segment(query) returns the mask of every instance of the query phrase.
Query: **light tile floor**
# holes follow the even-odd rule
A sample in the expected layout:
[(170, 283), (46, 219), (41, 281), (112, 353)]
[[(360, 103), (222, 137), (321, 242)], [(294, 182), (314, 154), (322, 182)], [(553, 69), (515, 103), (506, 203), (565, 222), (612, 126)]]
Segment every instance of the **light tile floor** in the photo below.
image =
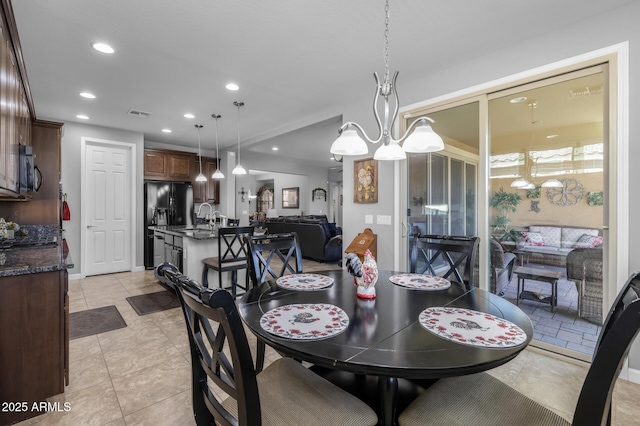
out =
[[(154, 279), (152, 271), (145, 271), (92, 277), (69, 282), (70, 312), (114, 304), (118, 307), (128, 326), (122, 329), (70, 341), (70, 383), (64, 394), (53, 397), (50, 401), (69, 402), (72, 410), (65, 412), (52, 412), (21, 422), (19, 426), (40, 425), (90, 425), (103, 426), (142, 425), (159, 426), (194, 425), (191, 408), (189, 347), (180, 308), (139, 317), (124, 298), (129, 296), (158, 291), (164, 288)], [(497, 377), (566, 418), (571, 419), (588, 364), (554, 355), (533, 348), (526, 351), (509, 363), (490, 372)], [(614, 395), (614, 425), (639, 424), (640, 407), (637, 403), (640, 392), (640, 386), (620, 379)], [(304, 270), (308, 272), (337, 267), (305, 261)], [(273, 362), (279, 355), (268, 349), (266, 363)], [(508, 404), (508, 401), (496, 401), (496, 404)]]

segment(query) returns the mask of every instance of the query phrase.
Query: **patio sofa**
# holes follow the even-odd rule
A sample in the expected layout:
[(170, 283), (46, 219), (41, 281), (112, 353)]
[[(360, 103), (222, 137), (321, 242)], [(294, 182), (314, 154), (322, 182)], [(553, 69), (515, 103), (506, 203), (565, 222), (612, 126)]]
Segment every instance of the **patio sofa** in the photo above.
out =
[(566, 258), (569, 253), (576, 248), (592, 248), (597, 247), (602, 243), (601, 230), (593, 228), (553, 225), (530, 225), (524, 229), (522, 233), (523, 239), (518, 242), (518, 253), (523, 257), (524, 263), (529, 262), (560, 266), (566, 266)]

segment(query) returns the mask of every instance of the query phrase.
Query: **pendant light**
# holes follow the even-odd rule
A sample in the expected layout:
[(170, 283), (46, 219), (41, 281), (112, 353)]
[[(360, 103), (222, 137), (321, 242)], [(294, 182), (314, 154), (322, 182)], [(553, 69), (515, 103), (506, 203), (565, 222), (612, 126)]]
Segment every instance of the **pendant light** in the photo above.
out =
[(241, 165), (240, 160), (240, 107), (244, 106), (244, 102), (235, 101), (234, 104), (238, 109), (237, 132), (237, 142), (238, 146), (237, 155), (237, 163), (235, 167), (232, 171), (232, 174), (237, 175), (243, 175), (247, 173), (243, 166)]
[[(534, 174), (537, 178), (538, 170), (537, 158), (532, 158), (533, 166), (529, 171), (529, 175), (533, 182), (529, 181), (523, 177), (520, 177), (511, 182), (510, 186), (519, 189), (523, 189), (527, 190), (536, 188), (536, 184), (534, 180)], [(530, 122), (532, 127), (531, 136), (531, 141), (530, 146), (534, 146), (535, 134), (534, 125), (540, 122), (534, 119), (534, 110), (538, 107), (539, 103), (537, 100), (532, 100), (528, 105), (530, 109), (531, 118)], [(540, 186), (544, 188), (560, 188), (564, 186), (560, 181), (554, 178), (552, 178), (544, 181)], [(524, 174), (525, 176), (527, 173), (527, 157), (525, 157)]]
[(223, 179), (225, 178), (224, 174), (220, 171), (219, 166), (219, 160), (218, 139), (218, 120), (222, 116), (217, 114), (212, 114), (212, 116), (215, 120), (216, 143), (216, 171), (210, 176), (214, 179)]
[[(428, 117), (419, 117), (410, 125), (402, 137), (395, 139), (392, 134), (395, 122), (397, 118), (399, 103), (396, 84), (398, 71), (390, 79), (389, 66), (389, 0), (386, 0), (385, 7), (384, 56), (385, 70), (382, 83), (378, 75), (374, 72), (374, 77), (376, 81), (376, 90), (373, 103), (374, 115), (378, 129), (378, 137), (373, 139), (367, 135), (362, 126), (354, 122), (347, 122), (340, 128), (339, 135), (330, 148), (331, 153), (337, 155), (363, 155), (368, 153), (367, 141), (372, 144), (382, 143), (373, 156), (375, 160), (401, 160), (406, 159), (406, 152), (419, 153), (425, 153), (439, 151), (444, 149), (443, 139), (433, 131), (431, 125), (435, 121)], [(378, 100), (381, 95), (383, 99), (384, 113), (383, 122), (378, 111)], [(394, 102), (392, 111), (389, 97)]]
[(199, 173), (195, 180), (197, 182), (205, 182), (208, 180), (207, 179), (202, 172), (201, 150), (200, 131), (200, 129), (204, 126), (196, 124), (194, 127), (196, 127), (198, 136), (198, 146), (199, 168)]

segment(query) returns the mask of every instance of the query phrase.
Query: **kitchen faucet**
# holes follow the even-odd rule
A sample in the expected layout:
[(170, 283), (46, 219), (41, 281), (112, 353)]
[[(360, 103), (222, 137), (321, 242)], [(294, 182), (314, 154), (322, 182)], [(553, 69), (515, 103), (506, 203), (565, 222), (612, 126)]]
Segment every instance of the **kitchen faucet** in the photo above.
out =
[(201, 211), (203, 206), (205, 206), (205, 205), (209, 207), (209, 213), (206, 217), (205, 215), (205, 220), (209, 219), (209, 226), (213, 228), (213, 224), (212, 217), (214, 217), (214, 213), (213, 215), (212, 212), (213, 208), (211, 204), (205, 202), (205, 203), (200, 204), (196, 216), (200, 216)]

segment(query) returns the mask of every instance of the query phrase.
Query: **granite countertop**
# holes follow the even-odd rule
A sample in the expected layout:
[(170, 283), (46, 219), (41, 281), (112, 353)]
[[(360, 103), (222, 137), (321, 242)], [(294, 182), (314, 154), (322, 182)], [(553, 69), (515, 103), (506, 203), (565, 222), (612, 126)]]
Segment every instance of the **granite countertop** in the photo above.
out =
[(0, 277), (12, 276), (70, 269), (74, 267), (73, 261), (68, 251), (63, 249), (63, 240), (59, 228), (54, 225), (45, 225), (41, 226), (27, 226), (21, 227), (28, 230), (28, 234), (12, 240), (3, 239), (0, 243)]
[(218, 237), (217, 228), (210, 229), (208, 225), (188, 226), (179, 226), (157, 225), (155, 226), (149, 226), (149, 229), (153, 229), (168, 234), (177, 236), (190, 238), (198, 240), (215, 239)]

